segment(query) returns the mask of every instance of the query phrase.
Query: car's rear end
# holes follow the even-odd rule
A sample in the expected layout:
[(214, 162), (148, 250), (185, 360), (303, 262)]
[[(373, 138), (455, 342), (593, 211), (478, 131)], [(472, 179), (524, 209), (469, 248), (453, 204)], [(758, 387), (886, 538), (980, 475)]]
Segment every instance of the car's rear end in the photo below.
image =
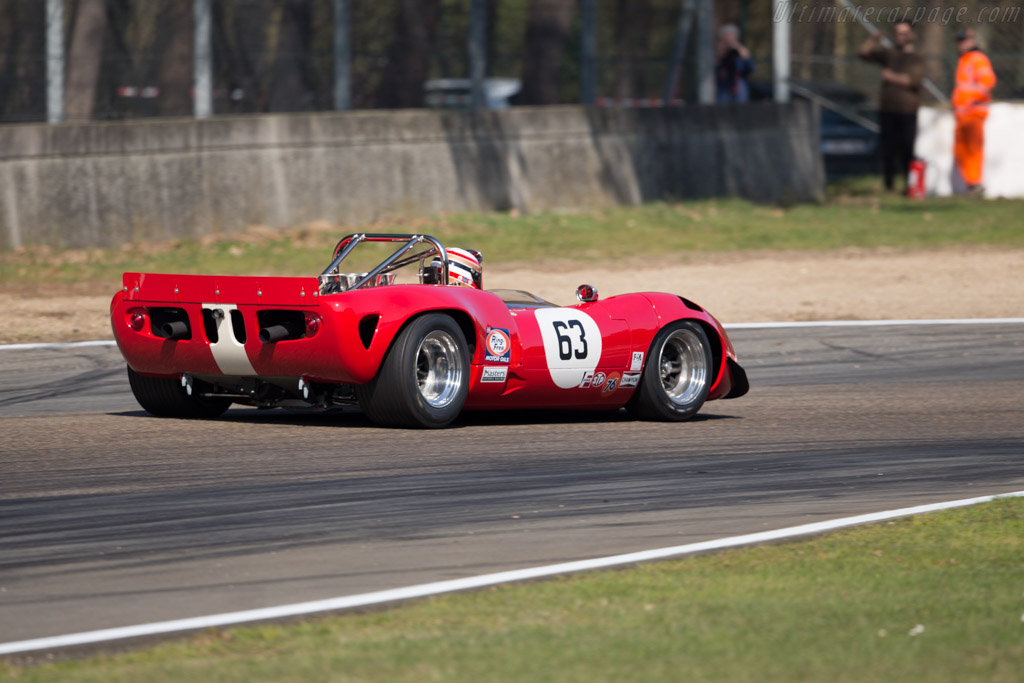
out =
[(316, 386), (363, 382), (373, 375), (380, 360), (360, 343), (363, 322), (342, 306), (321, 301), (317, 278), (215, 276), (125, 273), (122, 287), (111, 303), (111, 318), (115, 339), (129, 366), (136, 395), (147, 409), (136, 385), (162, 387), (169, 381), (181, 384), (185, 396), (202, 396), (255, 405), (279, 405), (290, 399), (316, 403), (310, 393)]

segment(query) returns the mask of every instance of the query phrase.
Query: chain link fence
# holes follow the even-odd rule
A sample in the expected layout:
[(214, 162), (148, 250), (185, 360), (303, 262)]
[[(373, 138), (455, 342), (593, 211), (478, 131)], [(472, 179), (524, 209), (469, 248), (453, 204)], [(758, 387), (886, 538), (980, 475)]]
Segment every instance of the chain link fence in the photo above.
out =
[[(113, 120), (139, 117), (192, 115), (194, 0), (64, 0), (65, 103), (68, 120)], [(213, 114), (331, 110), (334, 106), (334, 45), (336, 0), (212, 0)], [(432, 79), (465, 79), (469, 74), (468, 43), (472, 0), (348, 0), (351, 43), (351, 105), (355, 110), (427, 106), (426, 83)], [(791, 22), (791, 73), (794, 80), (874, 98), (879, 84), (878, 68), (857, 59), (857, 49), (868, 34), (845, 3), (828, 0), (789, 0), (775, 5), (767, 0), (718, 0), (713, 3), (714, 25), (736, 23), (755, 59), (753, 97), (771, 98), (773, 21)], [(698, 23), (693, 24), (677, 81), (669, 84), (672, 56), (682, 13), (703, 0), (593, 0), (597, 103), (605, 105), (659, 105), (669, 85), (674, 101), (697, 101)], [(584, 0), (485, 0), (487, 77), (519, 83), (512, 104), (579, 103), (583, 98)], [(939, 0), (859, 0), (853, 7), (888, 33), (900, 19), (914, 20), (930, 78), (947, 94), (951, 89), (957, 56), (952, 36), (957, 28), (974, 27), (999, 76), (996, 98), (1024, 97), (1024, 11), (1021, 4), (999, 0), (972, 0), (956, 3)], [(45, 121), (47, 111), (46, 4), (45, 0), (0, 0), (0, 122)], [(432, 104), (465, 105), (466, 98), (434, 99)]]

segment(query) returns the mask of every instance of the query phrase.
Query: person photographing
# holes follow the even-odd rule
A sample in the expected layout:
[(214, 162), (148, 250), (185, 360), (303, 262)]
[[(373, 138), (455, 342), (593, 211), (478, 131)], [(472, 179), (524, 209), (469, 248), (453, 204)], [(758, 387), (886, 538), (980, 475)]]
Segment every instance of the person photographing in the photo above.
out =
[(858, 53), (861, 59), (881, 65), (881, 85), (879, 101), (880, 151), (883, 169), (883, 179), (886, 190), (894, 190), (896, 174), (901, 174), (905, 184), (913, 157), (917, 130), (917, 114), (921, 101), (921, 89), (925, 74), (924, 60), (915, 52), (915, 31), (909, 22), (900, 22), (894, 28), (894, 45), (887, 47), (882, 45), (883, 35), (880, 31), (873, 34), (861, 45)]
[(749, 51), (740, 41), (739, 28), (733, 24), (726, 24), (719, 29), (716, 51), (717, 58), (715, 71), (716, 87), (716, 101), (721, 104), (749, 102), (749, 90), (748, 79), (754, 69), (754, 62)]

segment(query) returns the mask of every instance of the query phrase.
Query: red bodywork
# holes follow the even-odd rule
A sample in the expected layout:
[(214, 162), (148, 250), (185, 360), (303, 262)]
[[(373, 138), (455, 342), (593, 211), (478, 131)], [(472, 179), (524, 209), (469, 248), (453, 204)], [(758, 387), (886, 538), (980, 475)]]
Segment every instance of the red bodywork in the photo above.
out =
[[(682, 297), (661, 293), (627, 294), (569, 307), (539, 307), (507, 302), (491, 292), (462, 287), (416, 284), (384, 286), (320, 295), (316, 277), (242, 277), (125, 273), (122, 287), (111, 303), (112, 328), (119, 348), (130, 366), (142, 375), (167, 376), (193, 375), (268, 378), (282, 386), (298, 386), (298, 379), (328, 385), (361, 384), (373, 379), (401, 327), (423, 312), (446, 312), (461, 326), (471, 347), (472, 372), (466, 409), (571, 408), (621, 408), (634, 392), (649, 347), (657, 332), (668, 323), (686, 318), (701, 323), (713, 347), (714, 377), (708, 400), (743, 395), (747, 383), (726, 333), (712, 315)], [(311, 337), (309, 328), (296, 337), (263, 343), (258, 336), (267, 316), (302, 316), (316, 313), (322, 322)], [(189, 338), (169, 339), (154, 332), (154, 315), (166, 310), (187, 318)]]

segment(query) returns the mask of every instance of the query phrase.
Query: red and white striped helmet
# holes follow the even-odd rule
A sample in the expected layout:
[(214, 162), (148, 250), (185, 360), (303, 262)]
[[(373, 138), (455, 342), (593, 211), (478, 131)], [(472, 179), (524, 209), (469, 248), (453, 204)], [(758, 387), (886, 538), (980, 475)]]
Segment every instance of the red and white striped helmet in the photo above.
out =
[(482, 289), (482, 255), (479, 251), (456, 248), (448, 248), (447, 252), (449, 264), (449, 284)]

